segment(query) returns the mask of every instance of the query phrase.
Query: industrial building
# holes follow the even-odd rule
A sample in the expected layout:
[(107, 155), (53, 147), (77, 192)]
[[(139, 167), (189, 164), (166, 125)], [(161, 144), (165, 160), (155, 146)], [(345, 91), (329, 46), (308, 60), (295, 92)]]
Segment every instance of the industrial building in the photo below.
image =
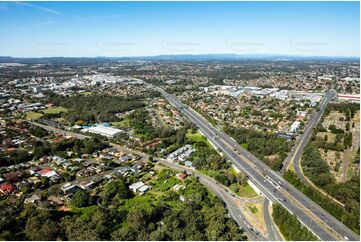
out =
[(88, 132), (97, 134), (111, 138), (115, 137), (124, 131), (122, 131), (122, 130), (110, 127), (102, 126), (93, 126), (95, 127), (91, 127), (81, 130), (84, 132)]

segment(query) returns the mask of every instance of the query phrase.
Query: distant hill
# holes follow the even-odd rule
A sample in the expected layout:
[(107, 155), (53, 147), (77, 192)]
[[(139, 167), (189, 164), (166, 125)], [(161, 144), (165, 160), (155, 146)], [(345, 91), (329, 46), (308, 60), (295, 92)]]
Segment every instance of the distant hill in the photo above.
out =
[(152, 56), (130, 57), (52, 57), (30, 58), (24, 58), (5, 56), (0, 56), (0, 63), (14, 63), (37, 64), (89, 64), (93, 63), (93, 64), (112, 61), (143, 60), (144, 61), (248, 61), (254, 60), (259, 61), (328, 61), (359, 61), (359, 57), (345, 57), (305, 56), (283, 55), (250, 54), (252, 55), (223, 54), (202, 54), (198, 55), (162, 55)]

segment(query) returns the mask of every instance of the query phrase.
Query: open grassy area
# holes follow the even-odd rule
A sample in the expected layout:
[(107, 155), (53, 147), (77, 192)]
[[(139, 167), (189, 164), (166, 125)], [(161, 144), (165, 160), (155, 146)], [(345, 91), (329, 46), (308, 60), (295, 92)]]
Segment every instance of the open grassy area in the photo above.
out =
[(35, 112), (29, 112), (27, 113), (26, 114), (26, 119), (29, 120), (36, 120), (42, 117), (43, 115), (43, 114)]
[(60, 123), (65, 122), (65, 119), (61, 117), (59, 118), (54, 118), (55, 121), (60, 122)]
[(132, 210), (142, 209), (146, 210), (146, 211), (151, 209), (151, 205), (154, 201), (158, 200), (149, 192), (141, 196), (137, 195), (130, 199), (124, 199), (124, 204), (123, 204), (118, 208), (120, 209), (124, 209), (128, 211), (134, 209)]
[(328, 132), (319, 132), (315, 135), (318, 137), (324, 138), (326, 134), (328, 138), (327, 142), (332, 143), (334, 143), (335, 142), (336, 134), (335, 134)]
[(196, 143), (197, 142), (203, 141), (207, 143), (207, 144), (210, 148), (214, 148), (213, 147), (203, 135), (198, 131), (197, 132), (193, 134), (191, 131), (191, 129), (189, 129), (186, 135), (186, 136), (188, 140)]
[(113, 122), (111, 123), (113, 126), (121, 128), (130, 127), (130, 120), (128, 119), (124, 119), (124, 120), (117, 122)]
[(252, 187), (247, 184), (243, 185), (239, 185), (234, 183), (235, 184), (230, 185), (230, 189), (235, 192), (235, 193), (241, 197), (244, 197), (249, 198), (257, 196), (258, 194), (254, 191)]
[(53, 108), (48, 108), (41, 111), (45, 114), (57, 114), (63, 112), (67, 112), (68, 110), (68, 109), (61, 107), (51, 107)]
[(97, 205), (93, 205), (91, 206), (82, 208), (74, 207), (71, 208), (71, 212), (73, 213), (77, 213), (82, 214), (82, 216), (86, 217), (90, 216), (90, 214), (94, 212), (94, 210), (98, 209), (99, 207)]

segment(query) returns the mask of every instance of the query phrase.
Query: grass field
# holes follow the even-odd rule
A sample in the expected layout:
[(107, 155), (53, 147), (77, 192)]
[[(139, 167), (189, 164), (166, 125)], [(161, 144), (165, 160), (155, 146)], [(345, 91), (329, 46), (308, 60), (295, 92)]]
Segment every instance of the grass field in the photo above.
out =
[(116, 127), (124, 128), (126, 127), (130, 127), (130, 121), (129, 119), (125, 119), (119, 122), (112, 122), (111, 124)]
[(45, 114), (57, 114), (63, 112), (67, 112), (68, 110), (68, 109), (61, 107), (56, 107), (52, 108), (48, 108), (41, 111)]
[[(232, 184), (229, 188), (241, 197), (244, 197), (249, 198), (254, 197), (258, 195), (252, 188), (252, 187), (247, 184), (243, 185), (243, 186), (235, 184)], [(236, 191), (236, 187), (237, 188), (239, 189), (237, 193)]]
[(318, 137), (324, 138), (326, 134), (328, 138), (327, 142), (332, 143), (334, 143), (335, 142), (336, 134), (335, 134), (328, 132), (319, 132), (315, 135)]
[(35, 112), (29, 112), (27, 113), (26, 114), (26, 119), (29, 120), (36, 120), (42, 117), (43, 115), (43, 114)]
[(208, 141), (201, 133), (197, 131), (196, 133), (192, 134), (191, 129), (189, 129), (186, 135), (186, 136), (188, 140), (196, 143), (197, 142), (203, 141), (207, 143), (207, 144), (210, 148), (214, 148), (213, 147)]

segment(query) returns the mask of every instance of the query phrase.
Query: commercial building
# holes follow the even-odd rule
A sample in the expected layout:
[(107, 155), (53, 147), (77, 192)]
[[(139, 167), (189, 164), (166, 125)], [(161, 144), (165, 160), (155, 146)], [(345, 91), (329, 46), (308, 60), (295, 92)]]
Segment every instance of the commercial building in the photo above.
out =
[(110, 127), (100, 126), (94, 126), (96, 127), (91, 127), (83, 130), (83, 131), (97, 134), (111, 138), (115, 137), (124, 131), (122, 131), (122, 130)]

